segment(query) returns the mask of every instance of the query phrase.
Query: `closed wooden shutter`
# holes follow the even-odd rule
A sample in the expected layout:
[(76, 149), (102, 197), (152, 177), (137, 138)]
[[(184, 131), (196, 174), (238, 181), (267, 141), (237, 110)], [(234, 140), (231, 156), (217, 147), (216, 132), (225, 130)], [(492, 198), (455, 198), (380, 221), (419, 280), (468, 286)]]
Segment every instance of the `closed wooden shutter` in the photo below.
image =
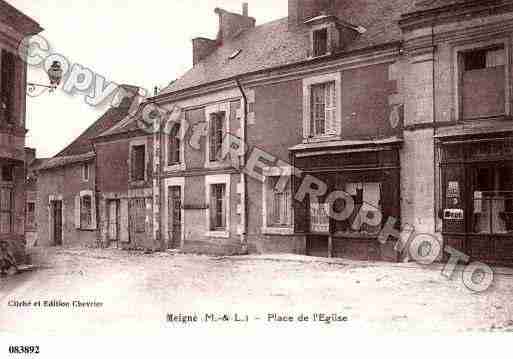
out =
[(80, 195), (76, 195), (75, 197), (74, 210), (75, 229), (80, 229), (81, 227), (81, 199)]
[(337, 134), (338, 125), (337, 112), (336, 89), (335, 82), (331, 82), (326, 84), (325, 96), (326, 110), (325, 108), (326, 116), (326, 134)]
[(94, 192), (92, 193), (91, 194), (91, 229), (97, 229), (97, 213), (96, 200), (96, 196)]
[(15, 111), (14, 110), (16, 95), (16, 83), (15, 79), (16, 73), (16, 59), (15, 55), (7, 51), (3, 50), (1, 52), (1, 57), (0, 100), (0, 120), (9, 123), (14, 123), (15, 119), (14, 116)]

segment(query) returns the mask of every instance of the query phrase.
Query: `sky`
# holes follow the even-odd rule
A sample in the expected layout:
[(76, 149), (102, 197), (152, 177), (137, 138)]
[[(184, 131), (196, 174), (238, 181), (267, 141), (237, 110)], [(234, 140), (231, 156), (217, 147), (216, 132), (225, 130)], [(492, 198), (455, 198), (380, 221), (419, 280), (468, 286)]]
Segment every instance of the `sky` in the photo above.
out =
[[(233, 12), (242, 12), (242, 0), (148, 0), (144, 1), (126, 0), (6, 0), (11, 4), (38, 22), (46, 30), (40, 34), (49, 42), (52, 51), (64, 55), (70, 63), (76, 63), (89, 68), (109, 80), (119, 84), (124, 83), (135, 85), (151, 90), (156, 86), (163, 87), (192, 67), (192, 39), (199, 36), (215, 38), (218, 28), (218, 19), (214, 11), (217, 6)], [(60, 89), (53, 93), (46, 93), (37, 97), (27, 97), (27, 146), (36, 148), (38, 157), (50, 157), (55, 155), (69, 144), (105, 112), (106, 107), (92, 107), (86, 103), (82, 94), (68, 95)], [(257, 25), (287, 16), (287, 0), (246, 0), (249, 4), (249, 14), (256, 18)], [(28, 81), (43, 83), (48, 82), (46, 74), (42, 69), (29, 66)]]

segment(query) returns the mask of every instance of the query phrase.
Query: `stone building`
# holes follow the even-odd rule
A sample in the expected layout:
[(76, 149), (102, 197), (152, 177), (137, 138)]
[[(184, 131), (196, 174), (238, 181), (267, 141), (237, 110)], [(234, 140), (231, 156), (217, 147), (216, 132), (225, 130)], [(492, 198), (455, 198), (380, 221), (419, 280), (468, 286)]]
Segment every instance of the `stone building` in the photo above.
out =
[[(241, 15), (216, 8), (220, 28), (215, 39), (197, 38), (193, 40), (193, 68), (149, 101), (148, 107), (157, 105), (171, 113), (179, 113), (162, 133), (155, 134), (155, 169), (160, 173), (153, 187), (155, 221), (154, 238), (167, 248), (224, 253), (279, 251), (363, 259), (398, 260), (407, 255), (397, 250), (397, 235), (384, 244), (377, 240), (379, 231), (386, 223), (432, 235), (443, 245), (459, 249), (475, 259), (506, 263), (513, 260), (512, 238), (511, 75), (511, 48), (512, 3), (508, 1), (429, 1), (289, 0), (289, 17), (256, 26), (245, 4)], [(328, 217), (329, 211), (345, 215)]]
[[(41, 165), (37, 167), (37, 199), (36, 214), (38, 245), (47, 246), (76, 245), (97, 245), (98, 237), (98, 184), (97, 180), (98, 172), (97, 156), (93, 144), (93, 139), (100, 134), (121, 122), (128, 116), (131, 104), (130, 96), (126, 96), (118, 105), (110, 108), (66, 148), (52, 158), (47, 160)], [(125, 89), (124, 94), (136, 93), (136, 87), (124, 85), (120, 89)], [(116, 168), (110, 166), (107, 170), (110, 176), (116, 173)]]
[(7, 240), (12, 247), (18, 260), (22, 261), (24, 256), (25, 240), (25, 139), (27, 131), (25, 125), (26, 103), (26, 76), (27, 66), (18, 55), (18, 48), (20, 43), (25, 37), (40, 33), (42, 29), (39, 24), (4, 1), (0, 0), (0, 140), (0, 240)]

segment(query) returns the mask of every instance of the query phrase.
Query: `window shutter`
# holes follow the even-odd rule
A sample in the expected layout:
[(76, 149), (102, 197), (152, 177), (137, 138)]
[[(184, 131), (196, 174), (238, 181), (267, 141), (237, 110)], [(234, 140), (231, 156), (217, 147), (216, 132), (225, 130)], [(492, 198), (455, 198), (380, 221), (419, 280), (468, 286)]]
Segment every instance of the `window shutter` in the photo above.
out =
[(339, 126), (337, 116), (336, 89), (335, 82), (331, 82), (326, 85), (325, 99), (326, 107), (326, 134), (338, 134)]
[(91, 195), (91, 229), (97, 229), (97, 219), (96, 200), (96, 196), (94, 192), (92, 192)]
[(210, 133), (209, 144), (210, 148), (209, 159), (212, 162), (216, 161), (215, 160), (216, 152), (216, 135), (217, 115), (212, 115), (210, 121)]
[(215, 228), (215, 222), (217, 210), (216, 205), (216, 199), (215, 186), (211, 184), (209, 189), (210, 193), (209, 213), (210, 217), (210, 230), (214, 230)]
[(76, 229), (80, 229), (81, 227), (81, 210), (80, 212), (81, 206), (81, 199), (80, 195), (76, 195), (75, 198), (74, 215), (75, 223), (75, 227)]

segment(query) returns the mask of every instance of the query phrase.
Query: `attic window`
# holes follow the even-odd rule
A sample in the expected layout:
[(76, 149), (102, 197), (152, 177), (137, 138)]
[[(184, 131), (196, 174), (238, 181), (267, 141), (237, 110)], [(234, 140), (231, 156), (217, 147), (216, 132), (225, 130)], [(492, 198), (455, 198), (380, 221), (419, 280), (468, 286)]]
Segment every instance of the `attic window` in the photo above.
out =
[(316, 30), (313, 33), (313, 56), (316, 57), (322, 56), (327, 54), (328, 50), (328, 31), (327, 27), (322, 29)]
[(229, 56), (229, 59), (232, 60), (239, 56), (242, 51), (242, 49), (238, 49)]

